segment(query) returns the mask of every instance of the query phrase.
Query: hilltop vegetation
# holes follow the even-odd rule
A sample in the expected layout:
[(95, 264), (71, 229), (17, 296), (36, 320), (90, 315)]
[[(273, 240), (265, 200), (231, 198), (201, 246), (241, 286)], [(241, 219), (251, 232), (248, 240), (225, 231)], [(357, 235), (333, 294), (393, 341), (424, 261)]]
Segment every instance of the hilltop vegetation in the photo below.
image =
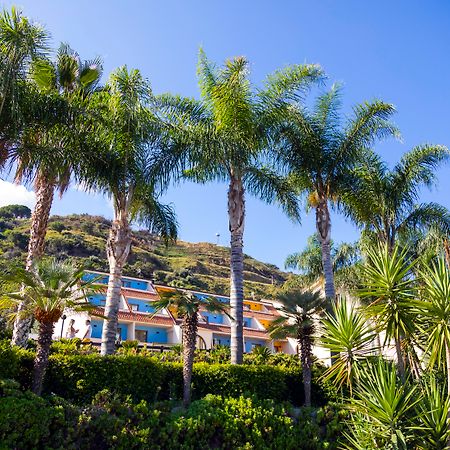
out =
[[(207, 291), (220, 294), (229, 294), (229, 249), (209, 243), (199, 243), (195, 244), (181, 241), (167, 247), (161, 239), (145, 230), (137, 230), (132, 233), (133, 245), (125, 270), (125, 275), (153, 279), (158, 283)], [(86, 268), (105, 272), (109, 271), (105, 248), (106, 241), (111, 222), (103, 217), (86, 215), (72, 215), (68, 216), (51, 216), (46, 244), (46, 255), (64, 258), (69, 257), (82, 261)], [(21, 210), (20, 215), (11, 213), (11, 207), (0, 208), (0, 265), (5, 265), (25, 260), (29, 235), (29, 215)], [(244, 269), (246, 296), (253, 293), (257, 298), (271, 296), (275, 286), (281, 285), (289, 276), (273, 265), (260, 262), (249, 256), (245, 256)]]

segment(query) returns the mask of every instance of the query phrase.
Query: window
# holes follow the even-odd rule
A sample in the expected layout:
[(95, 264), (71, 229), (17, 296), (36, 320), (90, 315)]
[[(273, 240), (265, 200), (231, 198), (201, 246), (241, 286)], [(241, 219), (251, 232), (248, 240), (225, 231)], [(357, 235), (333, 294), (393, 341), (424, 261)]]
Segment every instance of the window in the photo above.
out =
[(137, 304), (130, 304), (132, 312), (133, 311), (139, 311), (139, 305)]
[(135, 330), (135, 336), (136, 340), (140, 341), (141, 342), (147, 342), (147, 331), (145, 330)]

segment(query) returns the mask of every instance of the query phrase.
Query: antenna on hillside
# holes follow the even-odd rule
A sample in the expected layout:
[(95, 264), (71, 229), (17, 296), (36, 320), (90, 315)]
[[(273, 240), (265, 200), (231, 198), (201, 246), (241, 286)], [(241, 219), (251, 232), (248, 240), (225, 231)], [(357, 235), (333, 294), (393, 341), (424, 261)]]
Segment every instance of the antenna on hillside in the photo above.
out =
[(219, 245), (220, 241), (220, 234), (218, 231), (216, 234), (216, 245)]

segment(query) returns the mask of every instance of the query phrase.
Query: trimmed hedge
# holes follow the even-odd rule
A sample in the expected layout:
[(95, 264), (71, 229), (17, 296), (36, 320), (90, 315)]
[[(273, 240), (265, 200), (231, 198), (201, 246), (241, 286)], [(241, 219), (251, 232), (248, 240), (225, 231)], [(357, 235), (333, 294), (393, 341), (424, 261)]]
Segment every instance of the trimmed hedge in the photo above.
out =
[(0, 381), (0, 448), (89, 449), (138, 449), (142, 448), (161, 449), (275, 449), (331, 450), (338, 448), (338, 439), (342, 433), (345, 412), (333, 406), (320, 409), (304, 409), (299, 416), (289, 407), (272, 401), (246, 397), (226, 398), (211, 395), (201, 400), (195, 401), (187, 411), (173, 408), (171, 402), (160, 403), (150, 407), (144, 400), (137, 404), (103, 390), (95, 396), (92, 403), (81, 408), (73, 405), (58, 397), (40, 398), (29, 392), (20, 392), (14, 382)]
[[(123, 396), (129, 395), (135, 401), (144, 400), (148, 402), (182, 398), (182, 364), (161, 362), (149, 356), (133, 355), (119, 355), (104, 357), (97, 354), (52, 354), (44, 385), (44, 393), (52, 393), (79, 404), (90, 402), (97, 392), (106, 389)], [(255, 396), (261, 399), (270, 399), (278, 401), (288, 401), (295, 405), (301, 405), (303, 401), (302, 373), (300, 367), (285, 367), (258, 365), (242, 365), (195, 363), (192, 380), (193, 390), (193, 399), (200, 399), (209, 394), (222, 395), (228, 397)], [(17, 380), (23, 387), (29, 388), (30, 384), (33, 352), (10, 348), (9, 345), (0, 345), (0, 378), (11, 378)], [(314, 405), (324, 405), (330, 397), (325, 386), (317, 382), (319, 373), (316, 368), (312, 388)]]

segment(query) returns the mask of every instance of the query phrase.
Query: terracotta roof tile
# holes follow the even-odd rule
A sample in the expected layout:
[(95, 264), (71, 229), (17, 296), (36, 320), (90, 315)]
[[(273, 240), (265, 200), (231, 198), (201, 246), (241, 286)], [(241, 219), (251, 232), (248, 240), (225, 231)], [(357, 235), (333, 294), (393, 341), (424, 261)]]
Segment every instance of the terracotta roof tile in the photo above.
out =
[[(199, 322), (198, 326), (199, 328), (206, 329), (220, 333), (231, 334), (231, 330), (229, 326), (216, 324), (200, 324)], [(243, 331), (244, 337), (256, 337), (263, 338), (268, 340), (270, 338), (267, 332), (263, 330), (257, 330), (244, 327)]]
[(159, 300), (160, 298), (158, 294), (156, 293), (152, 293), (148, 291), (133, 290), (131, 289), (121, 288), (121, 294), (126, 297), (129, 298), (133, 298), (147, 300)]
[[(119, 311), (118, 318), (122, 320), (133, 321), (141, 323), (146, 323), (171, 326), (175, 324), (172, 318), (168, 316), (156, 315), (152, 317), (151, 315), (143, 313), (139, 313), (124, 311)], [(94, 313), (102, 315), (104, 314), (104, 308), (95, 308)]]

